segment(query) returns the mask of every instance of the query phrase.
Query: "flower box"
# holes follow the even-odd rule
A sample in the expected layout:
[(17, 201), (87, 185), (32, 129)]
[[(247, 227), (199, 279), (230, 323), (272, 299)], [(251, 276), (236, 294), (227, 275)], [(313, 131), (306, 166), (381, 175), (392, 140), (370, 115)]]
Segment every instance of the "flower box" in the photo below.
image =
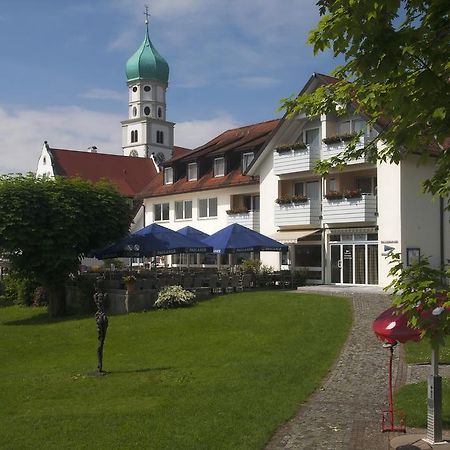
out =
[(229, 215), (242, 214), (246, 214), (250, 211), (246, 208), (233, 208), (228, 210), (225, 212)]
[(304, 196), (296, 195), (292, 195), (294, 196), (283, 196), (276, 199), (275, 202), (280, 205), (286, 205), (297, 204), (306, 203), (308, 200), (308, 198)]
[(330, 136), (322, 139), (322, 142), (328, 145), (329, 144), (333, 144), (352, 140), (353, 139), (358, 135), (354, 133), (350, 133), (352, 134), (346, 134)]
[(287, 152), (293, 150), (307, 149), (307, 145), (303, 142), (299, 141), (291, 144), (281, 144), (274, 148), (279, 153)]
[(348, 199), (355, 198), (361, 198), (362, 194), (361, 195), (361, 191), (357, 190), (348, 190), (344, 192), (344, 197)]
[(325, 198), (329, 200), (334, 200), (343, 199), (343, 194), (342, 192), (334, 191), (330, 191), (325, 194)]

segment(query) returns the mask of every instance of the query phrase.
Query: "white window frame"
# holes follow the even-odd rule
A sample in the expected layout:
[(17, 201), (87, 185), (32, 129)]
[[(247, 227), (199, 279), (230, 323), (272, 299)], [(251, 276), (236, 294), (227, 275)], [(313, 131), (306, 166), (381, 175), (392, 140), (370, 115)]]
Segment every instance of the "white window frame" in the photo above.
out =
[(319, 148), (321, 140), (320, 139), (320, 131), (321, 131), (319, 127), (312, 127), (314, 128), (310, 128), (303, 130), (303, 133), (302, 140), (305, 144), (306, 145), (310, 147), (312, 145), (309, 143), (307, 143), (307, 138), (306, 140), (307, 132), (309, 131), (313, 131), (317, 130), (318, 132), (318, 144), (316, 148)]
[[(192, 200), (182, 200), (178, 201), (175, 201), (175, 220), (188, 220), (192, 219), (192, 216), (193, 204)], [(181, 213), (182, 211), (182, 217), (177, 217), (177, 204), (181, 204), (180, 203), (182, 204)], [(189, 204), (190, 202), (190, 217), (186, 217), (186, 205)]]
[[(188, 181), (196, 181), (198, 178), (198, 167), (196, 162), (192, 162), (194, 163), (188, 163), (187, 172), (187, 177)], [(191, 170), (192, 168), (194, 172), (195, 170), (195, 175), (193, 176), (191, 176)]]
[[(154, 222), (166, 222), (170, 220), (170, 204), (167, 202), (163, 203), (154, 204)], [(160, 217), (157, 217), (156, 212), (156, 207), (159, 206), (160, 206), (160, 213), (161, 211)], [(164, 218), (164, 205), (167, 205), (167, 218)]]
[(244, 152), (242, 156), (242, 172), (245, 172), (253, 160), (254, 158), (254, 152)]
[(349, 127), (350, 131), (349, 132), (350, 134), (357, 133), (357, 131), (355, 131), (355, 123), (358, 122), (363, 122), (365, 125), (362, 130), (364, 130), (364, 136), (368, 131), (367, 127), (367, 123), (364, 119), (355, 117), (354, 118), (344, 119), (345, 120), (340, 120), (337, 125), (338, 130), (338, 134), (343, 134), (340, 130), (340, 125), (344, 123), (349, 122)]
[(219, 157), (214, 159), (214, 165), (213, 167), (214, 177), (220, 177), (225, 175), (225, 158), (223, 157)]
[[(198, 218), (200, 219), (215, 218), (218, 216), (218, 204), (217, 197), (214, 197), (210, 198), (198, 199)], [(201, 216), (201, 211), (200, 202), (203, 202), (201, 201), (206, 201), (206, 214), (205, 216)], [(215, 215), (211, 215), (211, 202), (214, 201), (216, 202), (215, 210), (216, 208), (216, 213)]]
[(169, 184), (173, 184), (173, 167), (167, 167), (165, 168), (164, 169), (164, 184), (169, 185)]

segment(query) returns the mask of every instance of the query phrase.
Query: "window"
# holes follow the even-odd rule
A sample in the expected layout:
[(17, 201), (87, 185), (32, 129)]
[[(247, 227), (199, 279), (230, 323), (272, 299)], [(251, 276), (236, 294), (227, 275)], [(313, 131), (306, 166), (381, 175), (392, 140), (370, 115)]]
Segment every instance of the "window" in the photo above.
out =
[(351, 122), (349, 119), (348, 121), (344, 121), (339, 123), (338, 126), (338, 134), (341, 135), (350, 134), (351, 132)]
[(137, 92), (137, 86), (133, 86), (132, 90), (133, 92)]
[(133, 110), (133, 116), (136, 116), (137, 114), (137, 108), (135, 107), (134, 106), (132, 112)]
[(214, 174), (215, 177), (224, 176), (225, 174), (225, 161), (224, 157), (214, 158), (214, 166), (213, 170)]
[(317, 181), (309, 181), (307, 182), (300, 182), (294, 183), (294, 195), (300, 196), (304, 196), (310, 199), (320, 199), (320, 183)]
[(132, 132), (131, 130), (131, 143), (134, 143), (138, 141), (138, 132), (137, 130), (133, 130)]
[(310, 147), (314, 149), (319, 147), (320, 143), (319, 136), (319, 129), (317, 128), (313, 129), (305, 130), (304, 139), (305, 144), (310, 145)]
[(322, 249), (321, 245), (312, 244), (310, 245), (295, 245), (295, 263), (296, 267), (322, 267)]
[(198, 175), (197, 164), (197, 163), (193, 162), (195, 163), (189, 163), (188, 166), (188, 181), (192, 181), (197, 180)]
[(199, 213), (198, 213), (200, 218), (211, 217), (217, 217), (217, 198), (210, 198), (206, 199), (199, 199)]
[(366, 123), (364, 120), (358, 119), (350, 119), (352, 120), (347, 120), (343, 121), (338, 124), (338, 134), (341, 135), (354, 133), (358, 133), (366, 130)]
[(260, 209), (260, 199), (259, 195), (247, 195), (243, 196), (243, 202), (244, 208), (248, 210), (249, 211), (259, 211)]
[(150, 111), (151, 113), (150, 107), (146, 106), (144, 109), (144, 114), (148, 116), (149, 114), (150, 116)]
[(162, 116), (162, 108), (160, 107), (159, 106), (157, 112), (158, 118), (161, 118)]
[(130, 151), (129, 156), (134, 157), (138, 157), (138, 152), (134, 149)]
[(175, 218), (176, 220), (185, 219), (191, 219), (192, 217), (192, 201), (188, 200), (189, 201), (176, 201), (175, 204)]
[(163, 203), (159, 204), (154, 204), (154, 221), (168, 221), (169, 219), (169, 203)]
[(254, 153), (252, 152), (247, 152), (249, 153), (244, 153), (242, 157), (242, 172), (245, 172), (249, 166), (252, 161), (254, 157)]
[(164, 169), (164, 184), (172, 184), (173, 182), (173, 168), (171, 167), (167, 167), (165, 168)]
[(356, 179), (357, 188), (361, 193), (366, 194), (376, 194), (377, 186), (377, 177), (361, 177)]
[(149, 92), (151, 89), (151, 87), (147, 85), (145, 87), (144, 85), (144, 90), (145, 92)]
[(163, 131), (158, 130), (157, 132), (156, 130), (156, 142), (160, 144), (163, 144), (164, 142), (164, 135)]
[(44, 155), (43, 162), (44, 166), (46, 163), (46, 158)]
[(327, 192), (337, 191), (337, 181), (335, 178), (331, 178), (326, 180), (327, 188)]

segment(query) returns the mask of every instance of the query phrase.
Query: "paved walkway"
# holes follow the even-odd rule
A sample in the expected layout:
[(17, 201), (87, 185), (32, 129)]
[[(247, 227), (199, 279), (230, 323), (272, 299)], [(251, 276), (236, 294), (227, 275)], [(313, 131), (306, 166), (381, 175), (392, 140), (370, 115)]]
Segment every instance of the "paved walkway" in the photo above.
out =
[[(265, 449), (270, 450), (288, 449), (353, 450), (385, 450), (389, 448), (389, 440), (394, 435), (380, 432), (381, 420), (381, 410), (387, 409), (387, 375), (389, 352), (375, 336), (372, 330), (372, 322), (377, 315), (389, 306), (389, 297), (378, 288), (345, 288), (323, 287), (317, 288), (309, 287), (301, 291), (316, 292), (347, 296), (352, 303), (354, 314), (354, 324), (342, 353), (338, 359), (328, 378), (321, 387), (301, 408), (297, 415), (277, 431)], [(396, 360), (394, 364), (394, 378), (402, 385), (406, 380), (406, 368), (399, 358), (400, 349), (396, 349)]]

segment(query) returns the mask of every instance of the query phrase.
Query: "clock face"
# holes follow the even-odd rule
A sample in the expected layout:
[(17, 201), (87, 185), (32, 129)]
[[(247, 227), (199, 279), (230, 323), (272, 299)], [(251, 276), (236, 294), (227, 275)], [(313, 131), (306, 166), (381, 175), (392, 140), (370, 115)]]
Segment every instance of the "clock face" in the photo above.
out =
[(129, 156), (133, 157), (137, 157), (138, 156), (138, 152), (134, 149), (130, 151)]

